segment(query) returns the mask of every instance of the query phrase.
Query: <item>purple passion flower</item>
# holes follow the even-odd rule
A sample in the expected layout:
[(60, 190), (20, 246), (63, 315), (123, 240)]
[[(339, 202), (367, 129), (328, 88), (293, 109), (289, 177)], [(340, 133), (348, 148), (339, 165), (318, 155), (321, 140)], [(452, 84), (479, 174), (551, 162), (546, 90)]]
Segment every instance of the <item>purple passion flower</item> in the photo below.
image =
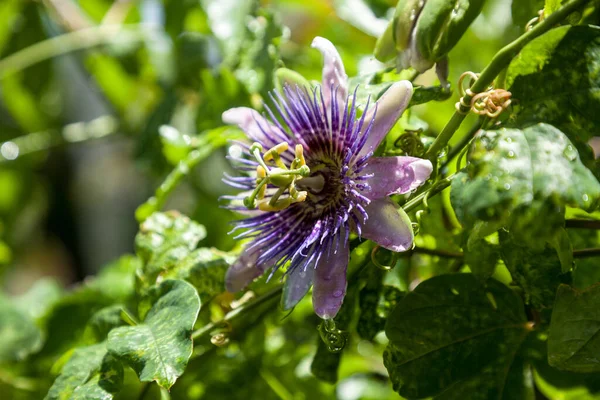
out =
[(232, 292), (239, 291), (264, 272), (287, 266), (282, 302), (284, 310), (294, 307), (313, 285), (313, 306), (316, 314), (325, 319), (333, 318), (340, 309), (346, 292), (347, 282), (346, 272), (349, 260), (349, 234), (354, 232), (394, 252), (410, 250), (414, 236), (409, 218), (388, 196), (408, 192), (420, 186), (430, 175), (433, 165), (427, 160), (410, 157), (372, 157), (373, 153), (408, 105), (413, 90), (410, 81), (395, 82), (373, 105), (366, 104), (364, 113), (359, 118), (354, 96), (349, 96), (347, 77), (338, 52), (330, 41), (317, 36), (311, 44), (325, 57), (321, 87), (284, 86), (282, 93), (274, 92), (271, 97), (275, 108), (266, 107), (264, 117), (251, 108), (233, 108), (223, 114), (223, 122), (237, 125), (247, 134), (251, 144), (237, 143), (244, 149), (241, 157), (229, 157), (246, 176), (223, 178), (228, 184), (244, 191), (238, 196), (224, 196), (233, 202), (227, 207), (248, 215), (246, 219), (234, 222), (235, 230), (243, 230), (235, 238), (250, 239), (237, 261), (229, 268), (226, 277), (226, 289)]

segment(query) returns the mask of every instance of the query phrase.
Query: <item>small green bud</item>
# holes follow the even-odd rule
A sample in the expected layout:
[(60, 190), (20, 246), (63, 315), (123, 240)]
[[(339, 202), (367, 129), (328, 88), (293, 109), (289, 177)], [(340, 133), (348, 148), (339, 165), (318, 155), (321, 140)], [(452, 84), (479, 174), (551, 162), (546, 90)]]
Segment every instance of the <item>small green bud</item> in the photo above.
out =
[(306, 165), (304, 165), (299, 168), (299, 172), (302, 177), (308, 177), (310, 174), (310, 168)]
[(255, 209), (257, 205), (257, 204), (256, 200), (254, 196), (247, 196), (249, 197), (245, 197), (243, 201), (244, 206), (249, 209)]
[(263, 149), (262, 145), (260, 143), (256, 142), (254, 142), (250, 147), (250, 153), (254, 153), (255, 150), (257, 150), (262, 153)]

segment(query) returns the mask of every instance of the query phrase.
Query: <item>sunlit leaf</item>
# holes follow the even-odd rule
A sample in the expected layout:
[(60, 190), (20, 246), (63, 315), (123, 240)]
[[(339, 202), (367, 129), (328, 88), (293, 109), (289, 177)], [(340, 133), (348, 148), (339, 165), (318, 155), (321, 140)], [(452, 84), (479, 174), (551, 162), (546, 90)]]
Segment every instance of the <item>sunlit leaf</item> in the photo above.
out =
[(593, 209), (600, 198), (600, 184), (589, 170), (582, 164), (578, 152), (564, 134), (557, 129), (547, 124), (537, 124), (521, 130), (513, 129), (503, 129), (495, 131), (481, 131), (476, 137), (468, 154), (469, 166), (452, 181), (451, 200), (457, 216), (463, 224), (470, 226), (478, 220), (506, 223), (515, 210), (528, 206), (540, 210), (547, 205), (557, 207), (568, 205), (585, 209)]
[(184, 281), (178, 280), (166, 280), (151, 293), (153, 306), (146, 315), (144, 321), (138, 325), (115, 328), (108, 335), (108, 349), (110, 354), (133, 368), (143, 382), (156, 381), (161, 387), (170, 388), (184, 371), (192, 351), (192, 345), (191, 332), (199, 312), (200, 306), (200, 300), (196, 291), (191, 285)]
[(161, 271), (166, 271), (172, 268), (187, 256), (206, 235), (206, 231), (203, 226), (176, 212), (158, 212), (153, 214), (140, 225), (140, 230), (135, 240), (137, 253), (144, 263), (143, 271), (146, 279), (150, 285)]
[(0, 363), (10, 361), (15, 361), (23, 359), (35, 351), (39, 349), (43, 341), (41, 332), (32, 319), (18, 308), (7, 298), (0, 294)]
[(110, 400), (119, 389), (123, 380), (123, 369), (120, 363), (107, 353), (105, 342), (90, 346), (77, 348), (64, 366), (45, 398), (47, 400), (88, 399)]
[(565, 26), (554, 29), (535, 39), (525, 47), (509, 66), (506, 77), (506, 86), (517, 101), (516, 118), (515, 124), (521, 126), (541, 121), (552, 124), (567, 134), (577, 147), (593, 136), (599, 135), (600, 116), (597, 111), (600, 107), (600, 62), (597, 55), (600, 50), (600, 28), (591, 26)]
[(192, 252), (185, 258), (172, 270), (167, 272), (163, 277), (168, 278), (182, 279), (192, 284), (197, 290), (202, 300), (206, 300), (215, 295), (223, 292), (225, 287), (225, 274), (230, 265), (235, 261), (236, 256), (221, 252), (215, 249), (203, 248), (199, 248)]

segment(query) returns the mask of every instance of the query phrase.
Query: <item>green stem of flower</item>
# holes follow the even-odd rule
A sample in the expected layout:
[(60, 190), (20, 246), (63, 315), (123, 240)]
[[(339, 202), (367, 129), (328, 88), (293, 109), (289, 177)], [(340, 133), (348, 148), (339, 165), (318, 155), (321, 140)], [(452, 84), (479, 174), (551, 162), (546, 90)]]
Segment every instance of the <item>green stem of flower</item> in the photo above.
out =
[(587, 249), (582, 249), (574, 250), (573, 253), (573, 257), (576, 258), (582, 258), (600, 256), (600, 248), (589, 248)]
[(565, 228), (584, 229), (592, 229), (596, 230), (600, 229), (600, 220), (578, 219), (567, 219), (565, 222)]
[(282, 293), (283, 286), (281, 285), (274, 288), (260, 297), (257, 298), (242, 305), (226, 314), (220, 321), (208, 324), (192, 333), (192, 339), (195, 341), (205, 336), (218, 327), (229, 324), (241, 316), (246, 312), (275, 299)]
[(460, 140), (456, 145), (451, 148), (445, 161), (441, 167), (442, 171), (454, 158), (460, 154), (462, 150), (466, 147), (473, 137), (482, 126), (484, 120), (481, 120), (474, 124), (467, 134), (463, 137)]
[(104, 44), (110, 43), (116, 40), (122, 40), (124, 36), (130, 41), (135, 42), (139, 42), (148, 37), (148, 33), (156, 28), (151, 25), (145, 25), (141, 24), (128, 26), (118, 25), (104, 25), (75, 31), (47, 39), (25, 48), (7, 57), (0, 61), (0, 80), (13, 73), (24, 69), (45, 60), (72, 52), (89, 48)]
[(463, 257), (463, 253), (459, 252), (455, 252), (437, 249), (433, 249), (420, 247), (415, 247), (412, 249), (412, 253), (417, 253), (437, 256), (447, 258), (461, 258)]
[[(502, 70), (507, 67), (513, 58), (523, 47), (534, 39), (546, 32), (567, 17), (573, 12), (591, 0), (573, 0), (566, 4), (546, 18), (532, 29), (501, 49), (494, 57), (488, 65), (481, 73), (479, 77), (470, 88), (472, 93), (476, 94), (486, 90)], [(433, 162), (436, 160), (441, 149), (445, 147), (467, 115), (457, 111), (454, 114), (427, 151), (424, 157), (429, 159)], [(464, 104), (470, 104), (472, 97), (468, 95), (464, 95)]]
[(442, 191), (450, 185), (452, 180), (455, 176), (455, 173), (437, 182), (431, 187), (417, 196), (410, 200), (402, 206), (403, 210), (407, 213), (415, 209), (420, 206), (426, 196), (429, 198), (436, 195)]

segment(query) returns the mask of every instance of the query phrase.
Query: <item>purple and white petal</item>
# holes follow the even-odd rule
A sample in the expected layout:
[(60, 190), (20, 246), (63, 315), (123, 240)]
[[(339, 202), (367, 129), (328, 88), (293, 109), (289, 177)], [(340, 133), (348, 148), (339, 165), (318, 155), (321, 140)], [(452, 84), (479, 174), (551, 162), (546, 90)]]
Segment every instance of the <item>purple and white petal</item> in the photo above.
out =
[(226, 110), (222, 115), (222, 119), (225, 124), (237, 125), (247, 134), (251, 141), (255, 141), (267, 147), (271, 147), (281, 142), (282, 135), (278, 128), (256, 111), (247, 107), (239, 107)]
[(266, 265), (257, 265), (256, 262), (260, 254), (258, 251), (251, 251), (249, 252), (244, 250), (235, 262), (228, 268), (225, 278), (225, 285), (228, 292), (237, 292), (243, 289), (255, 279), (262, 275), (270, 266)]
[(374, 200), (366, 207), (368, 218), (362, 225), (361, 236), (375, 242), (385, 248), (395, 252), (403, 252), (411, 249), (413, 244), (414, 235), (411, 222), (409, 218), (402, 208), (390, 199), (388, 197)]
[(347, 285), (347, 281), (346, 272), (349, 260), (349, 242), (343, 236), (340, 232), (339, 246), (336, 253), (333, 238), (329, 251), (325, 251), (317, 264), (315, 272), (313, 287), (313, 307), (317, 315), (324, 319), (330, 319), (335, 317), (341, 307), (346, 293)]
[(369, 188), (362, 192), (366, 197), (372, 200), (386, 197), (393, 194), (402, 194), (414, 190), (424, 183), (429, 177), (433, 168), (429, 160), (412, 157), (371, 157), (366, 166), (361, 172), (362, 175), (373, 175), (365, 181), (368, 183)]
[(330, 108), (332, 96), (332, 89), (336, 94), (337, 104), (341, 105), (345, 104), (348, 91), (347, 83), (348, 77), (345, 72), (345, 69), (340, 56), (334, 45), (328, 40), (322, 37), (315, 37), (311, 46), (321, 52), (324, 59), (322, 75), (322, 94), (326, 107)]
[(306, 294), (312, 285), (315, 268), (313, 262), (304, 268), (299, 267), (294, 269), (288, 273), (284, 285), (282, 297), (282, 307), (284, 310), (288, 310), (294, 307)]
[(374, 152), (402, 114), (409, 104), (413, 92), (413, 88), (410, 81), (405, 80), (396, 82), (377, 100), (376, 106), (370, 107), (365, 116), (365, 121), (370, 121), (374, 118), (373, 124), (368, 137), (361, 151), (359, 152), (358, 157), (364, 156), (370, 152)]

